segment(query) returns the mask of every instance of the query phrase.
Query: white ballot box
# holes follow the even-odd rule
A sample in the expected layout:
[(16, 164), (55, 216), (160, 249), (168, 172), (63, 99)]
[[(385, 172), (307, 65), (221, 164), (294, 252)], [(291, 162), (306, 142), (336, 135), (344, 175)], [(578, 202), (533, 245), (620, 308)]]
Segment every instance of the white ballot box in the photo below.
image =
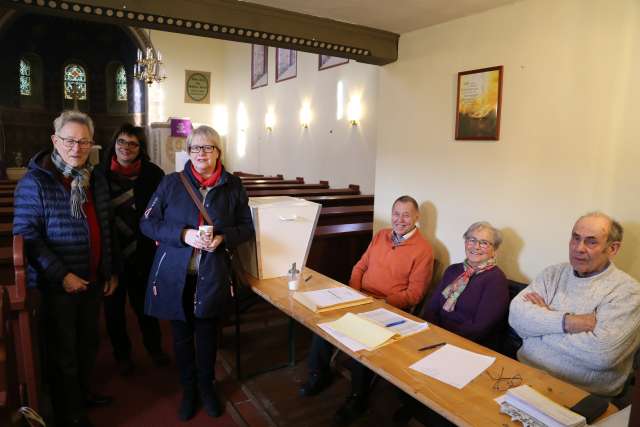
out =
[(255, 231), (255, 239), (241, 245), (238, 249), (239, 255), (244, 269), (253, 276), (260, 279), (267, 279), (286, 275), (294, 262), (299, 270), (305, 265), (322, 205), (302, 199), (292, 197), (282, 196), (280, 197), (258, 197), (250, 198), (249, 202)]

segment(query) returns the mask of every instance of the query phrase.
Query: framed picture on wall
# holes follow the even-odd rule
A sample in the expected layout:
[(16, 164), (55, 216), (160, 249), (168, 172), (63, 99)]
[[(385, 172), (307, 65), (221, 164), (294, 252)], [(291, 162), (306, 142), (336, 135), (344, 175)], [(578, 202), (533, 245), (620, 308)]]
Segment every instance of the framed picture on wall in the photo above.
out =
[(458, 73), (457, 98), (455, 140), (499, 140), (500, 130), (501, 101), (503, 66), (497, 66), (488, 68), (466, 71)]
[(252, 44), (251, 78), (251, 88), (254, 89), (267, 85), (268, 81), (268, 50), (267, 46)]
[(297, 51), (289, 49), (276, 48), (276, 82), (278, 82), (290, 79), (295, 78), (297, 74)]
[(318, 55), (319, 61), (318, 70), (322, 70), (334, 67), (348, 63), (350, 59), (344, 58), (325, 55)]
[(185, 94), (184, 101), (185, 103), (208, 104), (210, 103), (210, 88), (211, 74), (210, 72), (200, 71), (185, 70)]

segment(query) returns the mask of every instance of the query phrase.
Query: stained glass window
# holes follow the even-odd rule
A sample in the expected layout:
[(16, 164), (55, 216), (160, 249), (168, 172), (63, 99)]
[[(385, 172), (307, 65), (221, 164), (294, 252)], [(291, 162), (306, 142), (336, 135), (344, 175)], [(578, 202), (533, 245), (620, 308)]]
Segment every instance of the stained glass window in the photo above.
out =
[(32, 71), (31, 64), (28, 60), (24, 59), (20, 59), (19, 63), (20, 85), (20, 95), (27, 96), (32, 95), (32, 82), (31, 73)]
[(120, 101), (127, 101), (127, 83), (126, 74), (124, 66), (120, 65), (116, 70), (115, 79), (116, 100)]
[(65, 67), (64, 74), (64, 95), (65, 99), (71, 100), (75, 99), (82, 100), (87, 100), (87, 85), (86, 74), (84, 68), (77, 64), (70, 64)]

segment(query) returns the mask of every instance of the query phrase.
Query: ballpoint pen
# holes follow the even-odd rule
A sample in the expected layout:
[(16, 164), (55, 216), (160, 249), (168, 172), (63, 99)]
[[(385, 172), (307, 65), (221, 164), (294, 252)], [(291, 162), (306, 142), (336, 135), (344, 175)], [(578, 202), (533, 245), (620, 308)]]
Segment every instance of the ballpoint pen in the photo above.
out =
[(406, 322), (406, 320), (399, 320), (397, 321), (392, 322), (384, 325), (386, 326), (384, 327), (389, 327), (396, 326), (402, 324)]
[(441, 346), (446, 345), (446, 342), (442, 342), (426, 346), (418, 349), (418, 351), (424, 351), (430, 349), (436, 348)]

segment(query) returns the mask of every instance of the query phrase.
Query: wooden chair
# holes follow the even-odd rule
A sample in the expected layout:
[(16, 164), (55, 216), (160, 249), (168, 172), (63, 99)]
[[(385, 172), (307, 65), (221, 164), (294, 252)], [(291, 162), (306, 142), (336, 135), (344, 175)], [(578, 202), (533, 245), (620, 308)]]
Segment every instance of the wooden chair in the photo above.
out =
[(24, 253), (24, 241), (22, 236), (18, 235), (13, 238), (13, 261), (15, 273), (15, 281), (13, 286), (7, 286), (11, 307), (11, 321), (16, 341), (16, 352), (18, 356), (18, 375), (23, 403), (39, 412), (39, 373), (37, 335), (35, 329), (35, 320), (38, 303), (37, 293), (28, 291), (26, 284), (26, 259)]
[(13, 334), (10, 321), (11, 310), (8, 292), (5, 287), (0, 287), (0, 425), (6, 426), (10, 425), (12, 414), (16, 411), (20, 404), (18, 382), (16, 364), (16, 349), (13, 338)]

